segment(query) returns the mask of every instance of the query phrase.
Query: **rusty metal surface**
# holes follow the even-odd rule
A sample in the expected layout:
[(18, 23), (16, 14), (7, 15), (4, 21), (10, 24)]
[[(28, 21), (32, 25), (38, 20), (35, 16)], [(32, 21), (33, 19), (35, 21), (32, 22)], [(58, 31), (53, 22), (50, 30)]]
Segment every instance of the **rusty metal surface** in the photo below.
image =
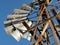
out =
[[(58, 39), (59, 40), (56, 34), (53, 23), (52, 24), (52, 20), (50, 20), (49, 23), (51, 28), (52, 34), (54, 38), (56, 45), (59, 45)], [(46, 10), (47, 18), (50, 18), (50, 15), (46, 7)]]
[[(41, 15), (42, 16), (44, 9), (43, 7), (45, 6), (43, 4), (40, 11), (40, 14), (38, 15), (38, 19), (36, 23), (36, 27), (34, 29), (34, 33), (32, 37), (32, 43), (36, 34), (36, 32), (38, 25)], [(43, 9), (42, 10), (42, 8), (43, 8)]]
[[(46, 31), (41, 32), (43, 33), (39, 36), (35, 44), (35, 45), (39, 45), (37, 44), (41, 41), (42, 35), (43, 34), (45, 34), (43, 32), (47, 31), (46, 30), (46, 28), (49, 26), (47, 24), (51, 24), (50, 25), (53, 35), (56, 45), (59, 45), (58, 38), (55, 31), (54, 26), (51, 20), (47, 21), (50, 23), (46, 23), (47, 27), (46, 25), (43, 29), (44, 30)], [(49, 12), (48, 11), (46, 7), (45, 6), (45, 10), (46, 12), (47, 18), (50, 18)]]

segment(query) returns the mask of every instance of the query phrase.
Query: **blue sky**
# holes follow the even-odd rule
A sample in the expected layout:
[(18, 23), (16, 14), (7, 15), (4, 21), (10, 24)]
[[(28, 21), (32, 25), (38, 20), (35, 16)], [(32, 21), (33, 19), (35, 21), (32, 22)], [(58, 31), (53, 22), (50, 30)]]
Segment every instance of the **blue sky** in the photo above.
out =
[[(0, 0), (0, 45), (29, 45), (31, 43), (27, 41), (28, 40), (22, 39), (18, 42), (13, 38), (7, 35), (4, 29), (4, 24), (3, 23), (6, 19), (7, 15), (11, 14), (12, 13), (14, 9), (19, 8), (24, 4), (26, 4), (24, 3), (28, 4), (33, 0)], [(53, 4), (57, 1), (55, 0), (53, 0), (55, 1), (51, 4)]]

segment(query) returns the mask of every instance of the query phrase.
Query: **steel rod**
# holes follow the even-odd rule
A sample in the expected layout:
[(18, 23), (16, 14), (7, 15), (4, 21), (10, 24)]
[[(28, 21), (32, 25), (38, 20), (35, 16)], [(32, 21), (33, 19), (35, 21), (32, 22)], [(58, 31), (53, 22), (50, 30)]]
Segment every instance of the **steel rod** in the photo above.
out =
[[(58, 39), (59, 40), (56, 34), (53, 24), (51, 20), (49, 20), (49, 22), (51, 29), (53, 35), (56, 45), (59, 45)], [(50, 15), (47, 9), (47, 7), (45, 11), (46, 11), (47, 18), (50, 18)]]
[[(32, 37), (32, 43), (33, 43), (34, 38), (36, 34), (36, 32), (38, 25), (40, 18), (42, 15), (44, 10), (43, 6), (45, 5), (40, 5), (42, 6), (40, 12), (39, 16), (38, 17), (38, 21), (37, 19), (36, 25), (34, 29), (34, 35)], [(43, 9), (42, 10), (42, 8), (43, 8)], [(32, 44), (31, 44), (31, 45), (32, 45)]]
[(38, 44), (41, 40), (41, 39), (45, 32), (49, 24), (49, 22), (47, 22), (45, 26), (44, 26), (42, 30), (43, 30), (41, 34), (38, 38), (35, 44), (35, 45), (39, 45)]

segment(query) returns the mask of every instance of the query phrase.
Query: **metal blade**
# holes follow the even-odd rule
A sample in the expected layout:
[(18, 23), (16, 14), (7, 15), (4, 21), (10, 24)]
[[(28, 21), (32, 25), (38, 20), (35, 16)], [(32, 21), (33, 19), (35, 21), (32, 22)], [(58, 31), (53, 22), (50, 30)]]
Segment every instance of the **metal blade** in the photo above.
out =
[(27, 39), (29, 42), (31, 39), (31, 34), (27, 32), (28, 33), (26, 33), (21, 37)]
[(19, 14), (29, 14), (31, 12), (29, 11), (18, 9), (16, 9), (15, 8), (14, 13)]
[[(18, 23), (13, 25), (24, 32), (28, 29), (22, 24), (24, 23)], [(32, 26), (32, 22), (31, 21), (27, 21), (26, 19), (26, 22), (30, 28), (31, 24)]]
[(13, 27), (12, 24), (11, 26), (5, 27), (5, 30), (8, 35), (11, 35)]
[(12, 21), (12, 23), (17, 23), (23, 21), (21, 20), (26, 20), (28, 18), (26, 17), (18, 19), (17, 19), (5, 21), (4, 24), (6, 26), (10, 26)]
[(33, 11), (34, 9), (26, 4), (25, 3), (22, 7), (22, 9), (30, 11)]
[(22, 34), (17, 30), (14, 31), (10, 34), (18, 41), (22, 38)]
[(15, 15), (9, 15), (7, 16), (7, 20), (12, 19), (16, 18), (14, 19), (16, 19), (24, 17), (27, 17), (29, 15), (27, 14), (23, 14), (17, 15), (13, 14)]

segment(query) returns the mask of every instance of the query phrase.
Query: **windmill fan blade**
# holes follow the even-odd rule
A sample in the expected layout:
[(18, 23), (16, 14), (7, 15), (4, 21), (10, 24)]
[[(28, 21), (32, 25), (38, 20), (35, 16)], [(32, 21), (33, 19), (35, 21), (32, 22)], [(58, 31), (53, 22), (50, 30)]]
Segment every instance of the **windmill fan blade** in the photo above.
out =
[(7, 21), (4, 22), (5, 27), (6, 26), (10, 26), (12, 21), (12, 23), (17, 23), (23, 21), (21, 20), (26, 20), (28, 18), (26, 17), (23, 18), (15, 19), (11, 20), (13, 19), (11, 19)]
[(27, 32), (28, 33), (26, 33), (21, 37), (27, 39), (29, 42), (31, 39), (31, 34)]
[(38, 1), (34, 1), (29, 5), (36, 10), (37, 9), (39, 9), (39, 5)]
[(14, 12), (16, 14), (29, 14), (31, 12), (29, 11), (19, 9), (15, 9)]
[(24, 17), (27, 17), (29, 15), (27, 14), (21, 14), (19, 15), (9, 15), (7, 16), (7, 20), (14, 19), (15, 18), (16, 19)]
[(38, 0), (36, 1), (32, 1), (31, 5), (39, 5)]
[(22, 38), (22, 34), (17, 30), (14, 31), (10, 34), (18, 41)]
[[(28, 29), (22, 24), (24, 23), (18, 23), (13, 25), (24, 32)], [(31, 27), (32, 23), (33, 22), (25, 20), (29, 27)]]
[(9, 27), (5, 27), (5, 30), (8, 35), (11, 35), (13, 27), (11, 26), (7, 26)]
[(30, 11), (33, 11), (34, 9), (26, 4), (25, 3), (22, 7), (22, 9)]

